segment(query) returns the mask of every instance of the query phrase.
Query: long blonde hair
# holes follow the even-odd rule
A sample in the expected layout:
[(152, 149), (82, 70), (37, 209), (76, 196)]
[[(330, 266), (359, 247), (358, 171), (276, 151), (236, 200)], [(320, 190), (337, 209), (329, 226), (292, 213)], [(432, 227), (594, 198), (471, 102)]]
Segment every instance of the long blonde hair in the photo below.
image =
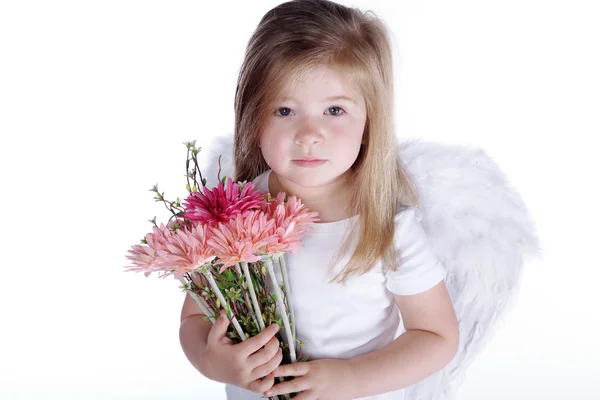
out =
[[(259, 147), (259, 135), (270, 113), (266, 105), (278, 100), (288, 87), (314, 68), (324, 65), (337, 71), (364, 96), (367, 116), (363, 138), (365, 141), (352, 168), (350, 213), (359, 216), (352, 232), (360, 228), (356, 247), (347, 264), (333, 280), (343, 283), (352, 275), (360, 275), (369, 271), (381, 260), (384, 267), (394, 270), (398, 267), (399, 255), (394, 247), (394, 219), (397, 204), (418, 205), (417, 191), (399, 156), (393, 118), (393, 74), (391, 46), (385, 24), (369, 11), (365, 12), (325, 0), (301, 0), (285, 2), (267, 12), (250, 38), (239, 74), (235, 98), (234, 159), (234, 180), (250, 181), (269, 169)], [(353, 245), (352, 237), (348, 234), (338, 253), (337, 258), (348, 253)]]

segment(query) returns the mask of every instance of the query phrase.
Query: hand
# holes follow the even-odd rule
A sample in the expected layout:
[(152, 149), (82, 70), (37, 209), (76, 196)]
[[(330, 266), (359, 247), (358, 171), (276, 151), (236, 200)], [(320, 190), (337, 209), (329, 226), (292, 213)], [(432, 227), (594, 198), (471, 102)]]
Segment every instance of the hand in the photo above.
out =
[(229, 321), (224, 310), (220, 311), (220, 316), (210, 330), (207, 340), (207, 345), (204, 352), (201, 356), (201, 362), (205, 376), (218, 382), (231, 384), (258, 393), (262, 393), (272, 387), (274, 383), (274, 371), (282, 361), (282, 351), (275, 335), (279, 330), (279, 326), (275, 324), (267, 327), (257, 335), (237, 344), (233, 344), (232, 340), (226, 335)]
[(348, 360), (332, 359), (321, 359), (318, 360), (281, 365), (275, 370), (275, 377), (286, 376), (292, 376), (297, 377), (292, 380), (284, 382), (274, 385), (271, 389), (264, 393), (265, 396), (271, 396), (296, 392), (303, 392), (293, 398), (296, 400), (349, 400), (353, 398), (355, 377), (353, 370)]

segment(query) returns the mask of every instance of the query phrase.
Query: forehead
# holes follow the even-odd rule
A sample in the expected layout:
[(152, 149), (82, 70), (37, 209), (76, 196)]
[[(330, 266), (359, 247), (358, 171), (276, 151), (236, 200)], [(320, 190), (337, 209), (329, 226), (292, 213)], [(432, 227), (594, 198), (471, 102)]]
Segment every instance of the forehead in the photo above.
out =
[(291, 71), (287, 74), (287, 79), (280, 86), (281, 88), (276, 96), (278, 100), (295, 100), (295, 96), (310, 97), (317, 97), (320, 99), (331, 101), (336, 100), (347, 100), (355, 103), (362, 97), (358, 88), (353, 85), (347, 74), (339, 70), (325, 66), (319, 66), (313, 68), (304, 70), (298, 69)]

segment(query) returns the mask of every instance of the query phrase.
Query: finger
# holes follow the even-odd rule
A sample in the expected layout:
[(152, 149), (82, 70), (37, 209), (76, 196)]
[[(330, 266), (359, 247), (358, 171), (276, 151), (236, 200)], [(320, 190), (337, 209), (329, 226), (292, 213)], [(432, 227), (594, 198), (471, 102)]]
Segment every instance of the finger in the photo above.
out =
[(259, 350), (255, 353), (248, 357), (248, 363), (251, 368), (255, 368), (259, 366), (264, 364), (273, 358), (277, 353), (280, 348), (280, 344), (276, 337), (273, 337), (265, 346), (263, 349)]
[(226, 335), (228, 327), (230, 323), (229, 319), (227, 317), (225, 310), (221, 310), (219, 318), (215, 322), (212, 327), (207, 338), (207, 341), (215, 343), (220, 339)]
[(265, 329), (257, 335), (250, 338), (239, 344), (238, 344), (240, 353), (247, 357), (259, 350), (268, 343), (275, 334), (279, 331), (279, 327), (277, 324), (273, 324)]
[(274, 371), (280, 364), (283, 358), (282, 350), (280, 347), (276, 354), (267, 362), (257, 367), (252, 371), (250, 375), (252, 379), (274, 373)]
[(302, 376), (309, 372), (310, 367), (309, 363), (305, 362), (298, 362), (294, 363), (281, 365), (275, 370), (275, 377), (292, 376)]
[(309, 379), (305, 377), (301, 377), (273, 385), (273, 387), (264, 393), (267, 396), (273, 396), (281, 394), (286, 394), (308, 390), (310, 390), (312, 387), (311, 383)]
[(268, 390), (271, 389), (274, 383), (274, 377), (273, 373), (269, 373), (264, 379), (259, 378), (251, 382), (249, 386), (248, 385), (248, 390), (258, 393), (263, 393)]

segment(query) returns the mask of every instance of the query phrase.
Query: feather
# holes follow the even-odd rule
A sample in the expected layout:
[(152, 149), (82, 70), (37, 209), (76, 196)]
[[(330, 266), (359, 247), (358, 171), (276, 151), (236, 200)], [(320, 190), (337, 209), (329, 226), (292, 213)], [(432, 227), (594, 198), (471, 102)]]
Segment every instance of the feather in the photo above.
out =
[(402, 160), (415, 182), (419, 192), (421, 223), (428, 236), (437, 255), (448, 271), (446, 282), (459, 322), (460, 340), (459, 349), (453, 360), (445, 367), (421, 381), (406, 388), (405, 395), (408, 400), (451, 400), (464, 380), (466, 369), (490, 341), (500, 320), (509, 312), (517, 295), (524, 263), (538, 257), (540, 252), (535, 226), (518, 192), (512, 188), (495, 162), (480, 149), (422, 141), (416, 139), (401, 143), (399, 150)]

